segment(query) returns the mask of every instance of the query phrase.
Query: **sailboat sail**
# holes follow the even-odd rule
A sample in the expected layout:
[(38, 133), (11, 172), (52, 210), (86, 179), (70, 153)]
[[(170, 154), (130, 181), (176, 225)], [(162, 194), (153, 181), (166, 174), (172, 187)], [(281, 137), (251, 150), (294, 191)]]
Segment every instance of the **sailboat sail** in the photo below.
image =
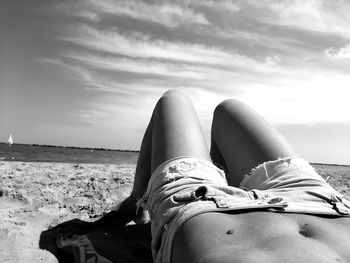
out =
[(12, 145), (13, 143), (13, 138), (11, 133), (10, 136), (8, 140), (9, 145)]

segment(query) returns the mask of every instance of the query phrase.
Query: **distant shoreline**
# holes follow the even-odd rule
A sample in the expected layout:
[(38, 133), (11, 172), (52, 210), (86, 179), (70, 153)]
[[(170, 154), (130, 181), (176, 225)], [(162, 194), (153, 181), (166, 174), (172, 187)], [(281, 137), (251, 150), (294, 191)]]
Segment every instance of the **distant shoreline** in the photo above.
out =
[(23, 144), (17, 143), (10, 146), (5, 143), (0, 143), (0, 160), (5, 161), (39, 162), (48, 162), (71, 163), (88, 163), (121, 164), (136, 164), (140, 152), (136, 151), (119, 149), (120, 150), (116, 150), (101, 148), (88, 148), (68, 146), (43, 145), (35, 144)]
[[(113, 155), (124, 154), (129, 154), (138, 155), (140, 151), (136, 150), (122, 149), (117, 149), (90, 147), (64, 146), (55, 145), (33, 144), (15, 143), (9, 148), (8, 143), (0, 142), (0, 161), (17, 161), (40, 162), (46, 162), (44, 161), (53, 162), (81, 162), (85, 163), (84, 156), (86, 153), (99, 152), (105, 156), (102, 157), (106, 160), (101, 161), (94, 160), (98, 163), (115, 163), (111, 160), (107, 160)], [(43, 151), (44, 148), (44, 152), (51, 152), (54, 156), (58, 153), (68, 155), (74, 155), (73, 160), (67, 160), (66, 158), (58, 159), (55, 157), (52, 159), (43, 158), (46, 157), (39, 153)], [(350, 164), (322, 163), (310, 162), (311, 165), (318, 165), (339, 166), (350, 167)], [(32, 147), (37, 150), (32, 152), (27, 150)], [(134, 156), (133, 161), (137, 163), (137, 157)], [(8, 155), (10, 154), (14, 154), (14, 159)], [(27, 159), (29, 153), (33, 158)], [(85, 155), (85, 159), (86, 158), (90, 159), (90, 156)], [(23, 147), (28, 149), (22, 152)], [(88, 163), (92, 163), (92, 160), (89, 160)], [(40, 157), (34, 157), (36, 156), (40, 155)], [(11, 153), (11, 149), (14, 151)]]
[[(136, 153), (140, 152), (138, 150), (120, 149), (114, 149), (98, 147), (87, 147), (69, 146), (52, 145), (40, 144), (33, 144), (19, 143), (15, 143), (10, 147), (15, 146), (36, 146), (43, 147), (62, 148), (72, 149), (93, 150), (100, 150), (109, 151), (128, 152), (132, 152)], [(8, 145), (8, 143), (4, 142), (0, 142), (0, 144)]]

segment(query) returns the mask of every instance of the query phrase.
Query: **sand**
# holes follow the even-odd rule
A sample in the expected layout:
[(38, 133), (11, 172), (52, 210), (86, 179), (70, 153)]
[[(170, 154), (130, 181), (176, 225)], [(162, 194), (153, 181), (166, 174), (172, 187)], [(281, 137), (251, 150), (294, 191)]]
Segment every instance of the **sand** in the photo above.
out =
[[(45, 262), (59, 262), (50, 252), (39, 249), (40, 234), (44, 231), (66, 221), (77, 218), (87, 221), (93, 221), (102, 216), (104, 212), (110, 211), (112, 207), (128, 196), (132, 187), (135, 165), (131, 164), (120, 165), (104, 164), (90, 164), (42, 162), (14, 162), (0, 161), (0, 219), (0, 261), (12, 263)], [(328, 182), (350, 200), (350, 166), (313, 165), (324, 178), (328, 178)]]
[(1, 177), (0, 186), (0, 262), (20, 263), (37, 262), (59, 262), (50, 252), (39, 249), (39, 240), (41, 232), (58, 224), (74, 218), (79, 218), (86, 221), (94, 221), (104, 213), (110, 211), (113, 206), (128, 196), (132, 187), (135, 165), (89, 164), (55, 163), (21, 162), (0, 162), (0, 173)]

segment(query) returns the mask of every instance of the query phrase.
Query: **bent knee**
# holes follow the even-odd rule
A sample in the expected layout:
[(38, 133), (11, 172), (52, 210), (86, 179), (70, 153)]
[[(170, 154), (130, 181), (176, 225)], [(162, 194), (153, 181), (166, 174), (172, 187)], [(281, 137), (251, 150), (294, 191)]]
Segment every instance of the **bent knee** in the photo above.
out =
[(245, 103), (237, 99), (227, 99), (218, 104), (214, 111), (214, 119), (219, 116), (226, 112), (228, 112), (232, 113), (248, 107)]
[(179, 90), (173, 89), (166, 91), (159, 100), (158, 103), (159, 104), (167, 103), (171, 102), (182, 103), (187, 103), (191, 102), (190, 98), (183, 92)]

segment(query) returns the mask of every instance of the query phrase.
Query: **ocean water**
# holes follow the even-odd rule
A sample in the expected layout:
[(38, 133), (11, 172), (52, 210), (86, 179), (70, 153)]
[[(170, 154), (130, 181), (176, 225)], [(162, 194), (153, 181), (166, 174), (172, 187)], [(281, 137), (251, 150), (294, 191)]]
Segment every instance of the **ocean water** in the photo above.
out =
[(123, 151), (104, 149), (81, 148), (71, 147), (50, 146), (21, 144), (14, 144), (11, 146), (5, 143), (0, 143), (0, 161), (12, 161), (35, 162), (52, 162), (75, 163), (90, 163), (113, 164), (136, 164), (139, 153), (130, 151)]

